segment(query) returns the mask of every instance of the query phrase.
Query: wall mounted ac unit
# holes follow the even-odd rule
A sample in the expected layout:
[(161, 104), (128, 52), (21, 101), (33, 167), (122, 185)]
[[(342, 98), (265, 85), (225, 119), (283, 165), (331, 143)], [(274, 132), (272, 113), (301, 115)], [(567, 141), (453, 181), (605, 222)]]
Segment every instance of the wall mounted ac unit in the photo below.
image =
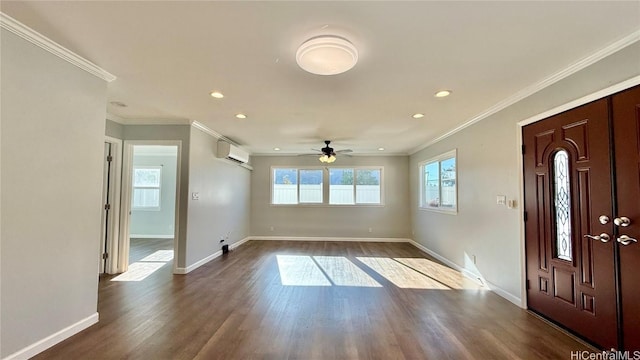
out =
[(225, 158), (234, 161), (238, 163), (245, 164), (249, 161), (249, 153), (243, 150), (236, 146), (225, 141), (219, 140), (217, 144), (217, 158)]

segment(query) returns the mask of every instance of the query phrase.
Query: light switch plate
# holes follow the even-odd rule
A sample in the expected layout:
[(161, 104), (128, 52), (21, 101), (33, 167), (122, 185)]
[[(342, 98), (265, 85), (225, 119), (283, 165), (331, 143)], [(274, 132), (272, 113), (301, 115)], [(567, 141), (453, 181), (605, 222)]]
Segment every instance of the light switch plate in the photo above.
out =
[(506, 196), (502, 195), (498, 195), (497, 198), (497, 204), (500, 205), (506, 205)]

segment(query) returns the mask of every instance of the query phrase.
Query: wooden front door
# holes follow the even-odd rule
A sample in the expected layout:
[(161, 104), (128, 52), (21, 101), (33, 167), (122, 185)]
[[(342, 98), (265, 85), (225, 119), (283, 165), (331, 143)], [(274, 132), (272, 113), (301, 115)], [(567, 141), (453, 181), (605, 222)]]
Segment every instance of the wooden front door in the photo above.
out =
[[(614, 224), (620, 262), (620, 292), (623, 338), (624, 348), (628, 350), (640, 350), (640, 242), (640, 187), (640, 87), (636, 87), (615, 95), (612, 99), (613, 126), (615, 137), (615, 160), (617, 204), (617, 220), (620, 226)], [(623, 216), (629, 219), (629, 224), (624, 226)]]
[(613, 226), (611, 222), (601, 224), (599, 216), (612, 217), (612, 195), (609, 129), (609, 99), (602, 99), (527, 126), (523, 128), (526, 227), (525, 234), (527, 265), (527, 296), (529, 308), (566, 327), (603, 348), (617, 348), (617, 315), (616, 311)]
[(526, 227), (527, 296), (529, 308), (560, 324), (604, 349), (640, 350), (640, 226), (640, 86), (633, 88), (527, 126), (523, 128)]

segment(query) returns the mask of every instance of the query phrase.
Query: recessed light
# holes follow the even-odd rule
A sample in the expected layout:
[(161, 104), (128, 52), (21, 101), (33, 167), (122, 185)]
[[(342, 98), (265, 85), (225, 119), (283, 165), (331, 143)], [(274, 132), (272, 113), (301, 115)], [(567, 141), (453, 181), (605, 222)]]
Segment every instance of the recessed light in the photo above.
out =
[(420, 113), (415, 113), (417, 114), (413, 114), (412, 117), (415, 119), (423, 118), (424, 116), (424, 114)]
[(126, 107), (128, 106), (124, 103), (119, 101), (113, 101), (109, 103), (112, 105), (118, 107)]
[(214, 98), (220, 99), (224, 97), (224, 96), (221, 92), (217, 91), (214, 91), (210, 93), (210, 97), (211, 96)]
[(448, 96), (452, 93), (451, 92), (450, 90), (443, 90), (436, 92), (434, 96), (440, 98)]
[(272, 150), (277, 151), (279, 151), (282, 150), (278, 147), (276, 147)]
[(380, 147), (379, 146), (378, 151), (383, 151), (386, 149), (384, 147)]
[(245, 114), (239, 113), (235, 115), (236, 118), (241, 119), (245, 119), (248, 117)]

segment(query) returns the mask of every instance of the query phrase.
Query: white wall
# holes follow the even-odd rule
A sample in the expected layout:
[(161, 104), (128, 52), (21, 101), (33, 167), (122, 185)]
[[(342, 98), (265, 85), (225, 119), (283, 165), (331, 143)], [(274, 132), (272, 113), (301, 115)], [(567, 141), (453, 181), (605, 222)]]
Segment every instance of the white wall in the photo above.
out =
[(189, 182), (188, 196), (195, 192), (199, 193), (199, 200), (189, 199), (188, 214), (186, 261), (187, 267), (196, 263), (220, 251), (222, 245), (219, 240), (229, 234), (229, 240), (223, 244), (230, 245), (249, 236), (250, 222), (250, 184), (251, 178), (250, 171), (226, 160), (216, 158), (217, 144), (217, 139), (199, 129), (192, 127), (190, 135)]
[[(521, 101), (494, 115), (412, 155), (410, 161), (411, 214), (414, 237), (416, 241), (462, 267), (480, 274), (503, 294), (515, 301), (522, 297), (521, 223), (522, 203), (512, 210), (496, 204), (496, 195), (505, 195), (510, 199), (519, 199), (521, 179), (519, 137), (517, 122), (592, 93), (640, 74), (640, 44), (637, 43)], [(442, 214), (418, 209), (419, 189), (418, 163), (455, 148), (458, 148), (458, 165), (459, 211), (457, 215)], [(467, 256), (477, 255), (477, 270)]]
[(161, 166), (161, 183), (160, 206), (160, 210), (148, 210), (132, 209), (130, 221), (130, 235), (133, 239), (138, 235), (145, 237), (151, 237), (158, 236), (166, 238), (167, 237), (174, 237), (176, 186), (176, 178), (177, 154), (171, 155), (141, 155), (136, 153), (136, 148), (134, 145), (133, 166)]
[(340, 156), (332, 166), (384, 166), (383, 182), (384, 190), (384, 206), (339, 206), (271, 205), (271, 167), (322, 166), (317, 157), (293, 156), (258, 156), (252, 158), (253, 172), (251, 182), (251, 236), (331, 237), (362, 238), (410, 238), (410, 214), (407, 204), (409, 200), (408, 181), (408, 156)]
[(67, 327), (97, 315), (98, 253), (100, 234), (104, 126), (107, 83), (3, 29), (1, 35), (1, 152), (1, 251), (1, 344), (0, 357), (4, 358)]

